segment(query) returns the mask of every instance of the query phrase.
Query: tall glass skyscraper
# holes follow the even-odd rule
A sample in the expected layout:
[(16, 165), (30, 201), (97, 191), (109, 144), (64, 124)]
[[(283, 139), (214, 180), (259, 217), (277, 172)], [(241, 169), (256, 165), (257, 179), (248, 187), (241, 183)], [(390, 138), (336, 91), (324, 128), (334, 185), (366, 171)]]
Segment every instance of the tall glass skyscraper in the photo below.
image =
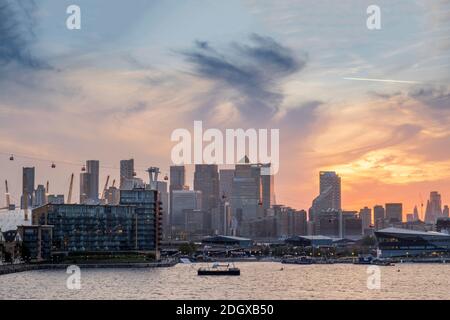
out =
[(218, 165), (210, 164), (201, 164), (195, 165), (194, 180), (194, 190), (202, 192), (202, 209), (205, 213), (205, 218), (204, 229), (211, 229), (212, 215), (213, 211), (219, 207), (220, 200), (219, 199), (219, 180)]
[(322, 212), (332, 210), (341, 211), (341, 180), (340, 176), (335, 173), (337, 172), (326, 171), (322, 171), (319, 173), (320, 191), (319, 196), (314, 199), (310, 211), (310, 220), (315, 220), (317, 216)]

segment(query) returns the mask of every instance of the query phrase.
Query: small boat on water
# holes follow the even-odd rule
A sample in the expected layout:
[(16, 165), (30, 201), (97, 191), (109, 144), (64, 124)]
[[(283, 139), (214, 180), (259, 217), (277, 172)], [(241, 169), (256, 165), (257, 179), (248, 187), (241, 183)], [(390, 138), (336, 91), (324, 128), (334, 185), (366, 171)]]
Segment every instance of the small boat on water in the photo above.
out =
[(222, 265), (218, 263), (214, 263), (211, 267), (202, 267), (198, 269), (198, 275), (201, 276), (209, 275), (216, 276), (239, 276), (240, 274), (240, 269), (234, 266), (234, 264), (233, 263), (230, 267), (230, 264), (224, 264)]
[(357, 260), (353, 262), (353, 264), (368, 265), (372, 264), (373, 258), (373, 256), (369, 255), (368, 256), (360, 255), (359, 255)]
[(372, 265), (383, 266), (395, 266), (395, 264), (389, 261), (385, 260), (373, 260), (372, 263)]
[(282, 259), (281, 263), (286, 264), (290, 264), (307, 265), (311, 264), (315, 261), (312, 258), (304, 256), (300, 256), (302, 257), (286, 258)]

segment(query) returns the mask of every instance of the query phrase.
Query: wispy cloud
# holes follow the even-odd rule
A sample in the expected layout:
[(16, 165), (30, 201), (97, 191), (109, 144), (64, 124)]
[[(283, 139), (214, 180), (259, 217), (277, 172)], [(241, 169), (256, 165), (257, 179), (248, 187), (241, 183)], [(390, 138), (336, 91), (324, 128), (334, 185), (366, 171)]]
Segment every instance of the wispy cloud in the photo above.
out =
[(31, 48), (31, 44), (35, 36), (33, 30), (35, 22), (33, 17), (37, 7), (36, 3), (32, 0), (26, 0), (14, 1), (4, 0), (0, 6), (0, 67), (6, 67), (13, 64), (23, 67), (34, 69), (48, 68), (48, 65), (35, 57), (32, 52)]

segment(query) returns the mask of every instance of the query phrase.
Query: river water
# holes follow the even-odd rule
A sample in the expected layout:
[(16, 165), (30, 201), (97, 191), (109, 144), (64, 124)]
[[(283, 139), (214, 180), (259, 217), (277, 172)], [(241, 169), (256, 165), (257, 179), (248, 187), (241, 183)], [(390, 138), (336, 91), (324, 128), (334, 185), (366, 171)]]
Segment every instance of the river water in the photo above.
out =
[(91, 269), (81, 270), (81, 290), (69, 290), (66, 283), (69, 276), (64, 270), (34, 271), (0, 276), (0, 299), (214, 299), (426, 299), (450, 299), (450, 264), (401, 264), (379, 267), (379, 282), (370, 277), (377, 276), (378, 272), (363, 265), (340, 264), (328, 265), (284, 265), (273, 262), (247, 262), (235, 264), (241, 269), (241, 277), (197, 277), (197, 269), (201, 264), (186, 265), (180, 264), (170, 268), (148, 269)]

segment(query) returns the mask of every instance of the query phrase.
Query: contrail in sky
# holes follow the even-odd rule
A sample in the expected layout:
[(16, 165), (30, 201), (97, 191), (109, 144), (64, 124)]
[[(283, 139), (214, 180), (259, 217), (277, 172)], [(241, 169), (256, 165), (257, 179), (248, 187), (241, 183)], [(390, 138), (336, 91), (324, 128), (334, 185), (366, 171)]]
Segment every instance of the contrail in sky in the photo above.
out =
[(342, 78), (346, 80), (365, 81), (383, 82), (396, 83), (414, 84), (418, 84), (422, 82), (414, 81), (401, 80), (383, 79), (364, 78), (347, 77)]

